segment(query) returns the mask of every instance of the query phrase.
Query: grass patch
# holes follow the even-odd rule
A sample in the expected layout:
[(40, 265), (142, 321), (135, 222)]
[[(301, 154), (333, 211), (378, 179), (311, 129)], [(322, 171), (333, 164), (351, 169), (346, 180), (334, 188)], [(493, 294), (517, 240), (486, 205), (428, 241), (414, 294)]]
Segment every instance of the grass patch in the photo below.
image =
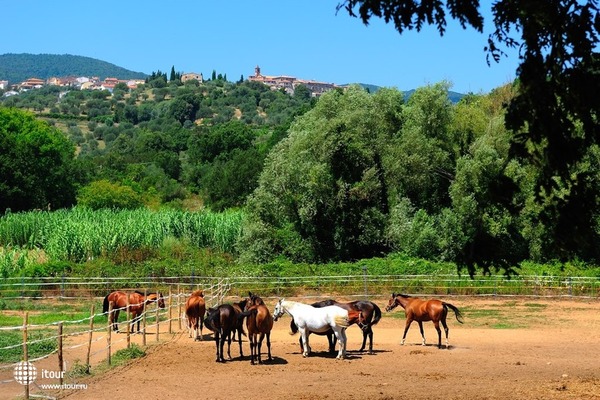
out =
[[(28, 358), (32, 359), (46, 355), (56, 350), (58, 346), (56, 335), (56, 331), (48, 330), (33, 330), (28, 332)], [(23, 340), (23, 333), (20, 331), (4, 331), (0, 332), (0, 347), (3, 351), (0, 351), (0, 363), (14, 363), (23, 360), (23, 350), (22, 346)]]
[(530, 308), (541, 309), (545, 309), (549, 306), (547, 304), (531, 303), (524, 303), (524, 306)]
[(500, 322), (492, 324), (488, 327), (495, 329), (520, 329), (527, 328), (527, 326), (525, 325), (516, 324), (511, 322)]

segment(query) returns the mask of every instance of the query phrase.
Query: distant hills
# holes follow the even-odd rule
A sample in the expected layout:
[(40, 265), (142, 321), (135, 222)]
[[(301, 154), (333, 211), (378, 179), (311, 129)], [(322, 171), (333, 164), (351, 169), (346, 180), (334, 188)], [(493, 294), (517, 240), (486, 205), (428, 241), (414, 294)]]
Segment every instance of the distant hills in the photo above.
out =
[(53, 77), (80, 76), (97, 76), (102, 80), (107, 77), (112, 77), (120, 79), (143, 79), (147, 77), (146, 73), (131, 71), (107, 62), (88, 57), (65, 54), (61, 55), (49, 54), (0, 54), (0, 80), (8, 80), (10, 84), (19, 83), (29, 78), (47, 79)]

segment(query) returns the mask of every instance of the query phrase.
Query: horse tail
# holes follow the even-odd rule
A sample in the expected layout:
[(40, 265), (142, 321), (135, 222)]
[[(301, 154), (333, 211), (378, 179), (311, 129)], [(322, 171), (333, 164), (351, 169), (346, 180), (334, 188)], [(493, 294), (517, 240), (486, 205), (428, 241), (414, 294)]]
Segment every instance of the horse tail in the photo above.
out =
[(348, 327), (349, 325), (349, 320), (348, 316), (335, 316), (334, 319), (335, 324), (342, 327)]
[(381, 310), (375, 303), (373, 303), (374, 311), (373, 309), (374, 315), (373, 319), (370, 325), (372, 326), (377, 324), (380, 320), (382, 315)]
[(103, 314), (106, 314), (108, 312), (109, 308), (109, 303), (108, 299), (109, 295), (106, 295), (103, 301)]
[(457, 321), (462, 324), (463, 323), (464, 323), (462, 314), (458, 308), (453, 305), (449, 303), (443, 302), (444, 307), (448, 307), (452, 309), (454, 311)]

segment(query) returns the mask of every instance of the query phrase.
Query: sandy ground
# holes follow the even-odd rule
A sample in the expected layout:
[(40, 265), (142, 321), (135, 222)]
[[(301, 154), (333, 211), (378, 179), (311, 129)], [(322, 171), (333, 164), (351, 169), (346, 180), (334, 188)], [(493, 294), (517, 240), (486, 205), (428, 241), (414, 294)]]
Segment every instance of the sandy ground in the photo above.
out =
[[(383, 311), (386, 301), (375, 301), (382, 308), (383, 318), (374, 328), (374, 355), (357, 353), (363, 338), (361, 332), (355, 325), (347, 329), (349, 356), (343, 360), (337, 360), (326, 353), (326, 338), (311, 335), (312, 355), (305, 359), (299, 350), (298, 337), (289, 335), (289, 316), (276, 321), (271, 337), (273, 362), (252, 366), (249, 360), (249, 345), (245, 337), (243, 343), (244, 357), (240, 358), (237, 344), (231, 346), (232, 360), (223, 364), (215, 362), (215, 345), (209, 332), (204, 331), (204, 342), (194, 342), (184, 331), (171, 335), (163, 334), (158, 345), (150, 338), (147, 356), (130, 363), (90, 377), (77, 377), (69, 383), (87, 384), (86, 390), (66, 390), (47, 394), (70, 399), (109, 399), (126, 398), (155, 399), (178, 399), (182, 398), (244, 400), (255, 398), (276, 399), (445, 399), (600, 399), (600, 304), (599, 300), (489, 299), (458, 298), (445, 299), (463, 310), (465, 322), (462, 326), (449, 313), (450, 349), (438, 349), (436, 333), (431, 322), (424, 324), (428, 346), (422, 346), (417, 323), (409, 329), (406, 345), (400, 345), (405, 313), (399, 308), (389, 313)], [(23, 390), (14, 382), (3, 393), (0, 398), (15, 398), (15, 390)], [(271, 310), (276, 300), (268, 301)]]

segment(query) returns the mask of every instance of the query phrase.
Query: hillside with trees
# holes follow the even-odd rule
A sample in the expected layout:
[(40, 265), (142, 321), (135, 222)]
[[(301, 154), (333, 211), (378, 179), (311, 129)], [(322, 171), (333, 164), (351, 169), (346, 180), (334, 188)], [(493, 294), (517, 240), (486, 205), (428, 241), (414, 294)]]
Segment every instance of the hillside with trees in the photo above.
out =
[(147, 74), (140, 72), (131, 71), (107, 62), (88, 57), (65, 54), (61, 55), (53, 54), (9, 54), (0, 54), (0, 80), (8, 80), (10, 84), (19, 83), (33, 77), (40, 79), (47, 79), (52, 77), (83, 76), (89, 77), (94, 76), (98, 77), (102, 80), (107, 77), (112, 77), (120, 79), (145, 79)]
[[(576, 189), (589, 196), (586, 209), (577, 212), (593, 216), (576, 227), (586, 241), (560, 242), (559, 215), (554, 220), (537, 201), (536, 183), (544, 169), (511, 155), (510, 146), (516, 134), (505, 126), (506, 106), (520, 91), (519, 82), (500, 87), (487, 94), (469, 94), (456, 103), (449, 100), (449, 84), (442, 82), (415, 90), (408, 101), (400, 90), (385, 87), (372, 94), (358, 85), (332, 91), (313, 99), (307, 90), (298, 90), (292, 95), (252, 81), (230, 82), (217, 72), (206, 82), (170, 80), (160, 71), (135, 90), (120, 84), (112, 91), (65, 90), (49, 86), (1, 99), (5, 137), (22, 136), (19, 120), (44, 119), (42, 133), (55, 137), (59, 129), (77, 150), (77, 157), (63, 158), (65, 166), (57, 176), (44, 177), (44, 169), (10, 169), (32, 157), (30, 152), (4, 154), (4, 176), (32, 174), (28, 182), (64, 181), (72, 190), (48, 193), (47, 197), (32, 197), (29, 203), (13, 201), (3, 205), (14, 212), (53, 207), (101, 209), (204, 210), (239, 213), (227, 253), (242, 265), (271, 265), (278, 260), (320, 264), (402, 255), (437, 262), (451, 262), (470, 273), (500, 271), (511, 273), (523, 261), (577, 260), (588, 263), (600, 263), (600, 184), (600, 153), (595, 145), (585, 149), (587, 163), (572, 166), (574, 174), (582, 171), (591, 178)], [(129, 256), (138, 263), (156, 254), (156, 248), (136, 248), (136, 242), (119, 244), (112, 241), (109, 245), (121, 249), (110, 257), (123, 257), (123, 250), (134, 245)], [(164, 233), (169, 224), (175, 239), (188, 228), (180, 217), (167, 217), (168, 223), (152, 228)], [(93, 259), (108, 253), (102, 246), (85, 249), (87, 242), (81, 238), (73, 249)], [(36, 234), (20, 230), (15, 240), (2, 245), (36, 246)], [(31, 184), (20, 189), (34, 191), (39, 185)], [(573, 188), (563, 187), (566, 198)]]

